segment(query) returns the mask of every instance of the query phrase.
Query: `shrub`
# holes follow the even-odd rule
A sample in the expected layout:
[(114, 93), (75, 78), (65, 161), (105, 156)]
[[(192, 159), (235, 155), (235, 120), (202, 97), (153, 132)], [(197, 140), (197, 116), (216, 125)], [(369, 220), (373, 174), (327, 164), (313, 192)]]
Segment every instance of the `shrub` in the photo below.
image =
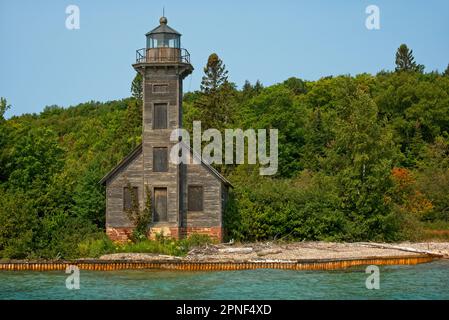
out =
[(78, 256), (85, 258), (97, 258), (104, 254), (113, 253), (115, 250), (115, 246), (113, 242), (105, 235), (101, 235), (97, 238), (93, 238), (87, 239), (83, 241), (78, 244)]

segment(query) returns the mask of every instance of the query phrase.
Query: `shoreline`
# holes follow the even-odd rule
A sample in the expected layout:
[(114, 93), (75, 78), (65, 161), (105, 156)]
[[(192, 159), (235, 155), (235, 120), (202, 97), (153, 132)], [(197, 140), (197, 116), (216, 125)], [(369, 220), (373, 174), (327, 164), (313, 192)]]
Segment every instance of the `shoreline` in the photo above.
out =
[(316, 270), (333, 270), (365, 265), (411, 265), (449, 258), (449, 243), (440, 242), (387, 244), (381, 243), (342, 243), (320, 242), (302, 242), (279, 244), (266, 242), (236, 245), (225, 244), (209, 245), (192, 249), (186, 256), (181, 257), (147, 253), (117, 253), (105, 255), (98, 258), (88, 258), (72, 260), (18, 260), (0, 261), (0, 271), (42, 271), (65, 270), (67, 266), (74, 265), (83, 270), (110, 271), (117, 270), (139, 270), (146, 269), (182, 271), (215, 271), (261, 269)]

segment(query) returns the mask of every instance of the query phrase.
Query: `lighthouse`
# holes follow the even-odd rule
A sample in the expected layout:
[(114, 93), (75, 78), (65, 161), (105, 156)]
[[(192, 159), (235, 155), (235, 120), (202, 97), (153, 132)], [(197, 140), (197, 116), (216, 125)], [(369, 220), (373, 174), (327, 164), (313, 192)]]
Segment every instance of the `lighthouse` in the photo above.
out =
[[(194, 233), (205, 234), (222, 241), (224, 231), (223, 216), (230, 182), (208, 164), (201, 161), (189, 163), (174, 163), (170, 161), (170, 150), (178, 142), (169, 140), (173, 130), (182, 128), (182, 112), (183, 80), (195, 70), (190, 61), (190, 53), (181, 46), (181, 34), (169, 26), (167, 17), (161, 17), (158, 26), (146, 34), (146, 47), (136, 51), (136, 60), (132, 67), (143, 76), (143, 104), (142, 143), (105, 176), (101, 181), (106, 187), (106, 232), (111, 239), (119, 241), (126, 240), (132, 232), (133, 226), (124, 213), (131, 203), (131, 192), (137, 194), (139, 205), (142, 209), (148, 196), (152, 196), (152, 220), (148, 227), (148, 237), (153, 237), (158, 234), (175, 238), (181, 238)], [(190, 149), (190, 156), (194, 156)]]

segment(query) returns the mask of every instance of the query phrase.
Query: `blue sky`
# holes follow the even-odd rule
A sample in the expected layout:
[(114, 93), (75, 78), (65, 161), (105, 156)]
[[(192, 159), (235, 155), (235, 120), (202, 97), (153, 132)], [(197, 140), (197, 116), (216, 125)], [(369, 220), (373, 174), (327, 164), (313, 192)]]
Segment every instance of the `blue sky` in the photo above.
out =
[[(198, 90), (202, 75), (202, 69), (210, 53), (215, 52), (223, 59), (229, 71), (230, 79), (240, 87), (246, 79), (254, 82), (259, 79), (265, 85), (273, 84), (294, 76), (309, 80), (315, 80), (328, 75), (368, 73), (375, 73), (383, 69), (390, 70), (394, 68), (394, 54), (400, 44), (405, 43), (412, 48), (417, 62), (425, 65), (427, 70), (444, 70), (449, 62), (449, 1), (384, 0), (337, 0), (331, 1), (299, 0), (226, 0), (219, 1), (207, 0), (131, 0), (127, 1), (107, 0), (0, 0), (0, 96), (6, 97), (12, 107), (7, 116), (39, 112), (46, 106), (55, 104), (66, 107), (91, 100), (106, 101), (129, 96), (130, 83), (135, 73), (131, 66), (135, 58), (135, 50), (145, 46), (145, 33), (158, 25), (163, 5), (170, 26), (182, 33), (182, 46), (189, 50), (196, 71), (184, 81), (184, 91)], [(366, 17), (365, 8), (372, 3), (380, 8), (380, 30), (368, 30), (365, 26)], [(66, 7), (73, 4), (80, 8), (80, 30), (69, 30), (65, 27)]]

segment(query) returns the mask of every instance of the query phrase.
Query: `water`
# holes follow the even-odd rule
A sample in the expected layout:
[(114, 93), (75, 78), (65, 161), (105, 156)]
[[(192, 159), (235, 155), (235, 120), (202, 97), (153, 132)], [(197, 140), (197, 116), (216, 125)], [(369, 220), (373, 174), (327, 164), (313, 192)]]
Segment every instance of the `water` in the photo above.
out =
[(449, 260), (441, 260), (430, 263), (411, 266), (380, 266), (380, 290), (367, 290), (365, 284), (366, 278), (365, 267), (360, 267), (335, 271), (296, 271), (263, 269), (242, 271), (212, 272), (181, 272), (148, 270), (144, 271), (80, 271), (80, 290), (67, 290), (65, 283), (68, 275), (63, 272), (14, 272), (4, 271), (0, 272), (0, 299), (199, 299), (286, 299), (290, 300), (301, 299), (449, 299)]

